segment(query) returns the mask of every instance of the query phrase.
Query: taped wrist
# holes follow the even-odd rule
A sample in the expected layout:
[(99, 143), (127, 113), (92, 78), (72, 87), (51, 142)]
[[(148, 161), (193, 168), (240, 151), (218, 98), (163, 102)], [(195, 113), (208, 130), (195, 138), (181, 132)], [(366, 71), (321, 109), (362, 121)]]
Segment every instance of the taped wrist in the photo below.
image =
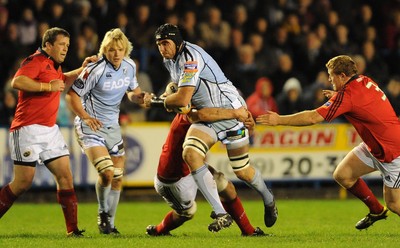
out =
[(157, 97), (155, 97), (151, 99), (150, 103), (151, 107), (164, 108), (164, 99)]

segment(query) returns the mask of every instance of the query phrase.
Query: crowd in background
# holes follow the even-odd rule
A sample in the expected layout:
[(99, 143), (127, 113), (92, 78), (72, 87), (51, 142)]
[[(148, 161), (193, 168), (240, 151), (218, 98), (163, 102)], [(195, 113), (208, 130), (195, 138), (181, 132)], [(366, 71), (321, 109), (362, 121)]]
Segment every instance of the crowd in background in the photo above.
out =
[[(10, 88), (10, 82), (22, 59), (35, 51), (40, 45), (44, 31), (55, 26), (67, 29), (71, 35), (71, 45), (63, 69), (67, 71), (79, 67), (85, 57), (96, 54), (106, 30), (117, 27), (124, 31), (134, 47), (131, 57), (138, 63), (138, 80), (142, 90), (161, 94), (169, 80), (169, 75), (163, 65), (154, 40), (154, 32), (159, 25), (167, 22), (178, 25), (185, 40), (199, 45), (212, 55), (246, 100), (250, 111), (256, 116), (270, 109), (284, 115), (318, 107), (326, 101), (320, 90), (330, 88), (325, 63), (333, 56), (344, 54), (352, 56), (357, 65), (359, 72), (374, 79), (385, 92), (398, 115), (400, 115), (400, 0), (379, 1), (367, 0), (89, 0), (0, 0), (0, 109), (2, 126), (8, 126), (13, 115), (17, 98), (16, 92)], [(158, 109), (143, 110), (124, 101), (121, 107), (121, 122), (127, 123), (135, 121), (169, 121), (174, 115)], [(59, 125), (71, 125), (70, 114), (66, 107), (61, 107), (59, 119)]]

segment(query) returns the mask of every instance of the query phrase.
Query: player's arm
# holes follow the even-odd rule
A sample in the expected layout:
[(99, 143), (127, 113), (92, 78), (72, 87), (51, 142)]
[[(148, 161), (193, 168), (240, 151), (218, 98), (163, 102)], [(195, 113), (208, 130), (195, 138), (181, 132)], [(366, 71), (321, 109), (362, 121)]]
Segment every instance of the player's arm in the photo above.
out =
[(246, 122), (245, 121), (248, 117), (248, 111), (243, 107), (237, 109), (212, 108), (205, 108), (198, 110), (194, 110), (192, 111), (188, 114), (191, 119), (195, 122), (213, 122), (223, 120), (232, 119), (236, 119), (242, 122)]
[(173, 93), (169, 95), (165, 98), (164, 105), (166, 109), (171, 109), (184, 107), (188, 106), (191, 102), (191, 99), (195, 89), (195, 87), (189, 86), (185, 87), (179, 87), (176, 93)]
[(63, 80), (57, 79), (52, 80), (48, 83), (40, 82), (34, 80), (29, 77), (22, 75), (21, 75), (14, 78), (13, 79), (11, 83), (12, 88), (28, 92), (48, 92), (63, 91), (65, 87), (64, 82)]
[(88, 57), (83, 61), (82, 66), (74, 70), (64, 73), (65, 77), (65, 84), (68, 89), (72, 84), (73, 84), (76, 79), (87, 65), (87, 64), (92, 62), (96, 62), (98, 59), (97, 55), (93, 55), (93, 56)]
[(80, 96), (71, 88), (67, 93), (66, 98), (66, 102), (69, 109), (76, 115), (81, 119), (94, 131), (95, 131), (102, 127), (102, 123), (98, 120), (97, 119), (90, 116), (84, 109), (81, 102)]
[(135, 103), (144, 108), (146, 108), (150, 107), (151, 103), (151, 100), (154, 95), (150, 93), (142, 91), (140, 87), (136, 87), (133, 91), (127, 91), (126, 93), (128, 98), (131, 102)]
[(301, 112), (290, 115), (280, 115), (272, 111), (268, 111), (267, 114), (261, 115), (256, 118), (256, 123), (272, 126), (280, 125), (291, 126), (304, 126), (313, 125), (321, 122), (325, 120), (316, 110), (307, 110)]

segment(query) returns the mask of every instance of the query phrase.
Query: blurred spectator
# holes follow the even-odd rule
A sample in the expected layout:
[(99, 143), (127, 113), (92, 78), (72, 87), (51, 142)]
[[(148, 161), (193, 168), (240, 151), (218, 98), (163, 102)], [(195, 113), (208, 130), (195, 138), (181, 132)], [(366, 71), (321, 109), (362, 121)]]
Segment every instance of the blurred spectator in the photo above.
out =
[(278, 53), (284, 54), (282, 53), (288, 54), (292, 57), (294, 53), (293, 50), (293, 44), (289, 38), (289, 36), (288, 32), (286, 28), (282, 26), (279, 26), (275, 31), (272, 39), (270, 44), (273, 49), (276, 49)]
[(306, 38), (299, 48), (296, 53), (296, 57), (295, 64), (297, 64), (300, 71), (301, 71), (307, 76), (305, 84), (310, 84), (317, 74), (321, 69), (325, 69), (325, 64), (329, 58), (329, 54), (326, 54), (324, 50), (322, 49), (322, 45), (321, 41), (317, 35), (313, 31), (306, 34)]
[(255, 62), (259, 71), (263, 74), (267, 75), (271, 75), (274, 71), (275, 72), (278, 67), (278, 55), (276, 50), (271, 48), (272, 47), (266, 47), (265, 44), (263, 36), (257, 33), (253, 33), (249, 35), (249, 43), (252, 47), (254, 51), (255, 55)]
[(335, 33), (336, 35), (332, 44), (332, 52), (334, 56), (338, 55), (355, 54), (359, 51), (357, 46), (355, 42), (351, 41), (349, 38), (349, 32), (348, 27), (342, 24), (340, 24), (336, 26)]
[(4, 42), (6, 40), (7, 34), (7, 26), (9, 22), (9, 14), (8, 10), (4, 7), (0, 6), (0, 42)]
[(119, 11), (116, 15), (115, 22), (115, 26), (116, 28), (120, 28), (126, 35), (127, 37), (131, 37), (130, 31), (129, 28), (129, 21), (130, 21), (127, 15), (124, 11)]
[(400, 77), (398, 76), (393, 76), (389, 81), (385, 88), (383, 90), (385, 94), (390, 102), (397, 116), (400, 117)]
[(301, 84), (299, 80), (293, 77), (288, 79), (285, 83), (283, 87), (283, 91), (281, 92), (277, 98), (279, 113), (283, 115), (292, 114), (299, 112), (303, 110), (304, 110), (303, 103), (301, 97), (302, 89)]
[(90, 55), (96, 54), (100, 45), (99, 42), (99, 37), (97, 33), (96, 26), (91, 23), (92, 22), (86, 22), (86, 21), (81, 24), (81, 29), (79, 35), (80, 36), (82, 36), (86, 44), (86, 52)]
[(362, 48), (362, 54), (365, 59), (366, 63), (366, 73), (365, 75), (369, 76), (377, 82), (381, 82), (382, 84), (386, 84), (388, 79), (388, 67), (387, 65), (380, 55), (376, 53), (376, 50), (374, 45), (371, 41), (367, 41), (363, 43)]
[(274, 85), (274, 95), (275, 97), (282, 92), (283, 87), (286, 81), (290, 78), (295, 78), (301, 82), (305, 80), (303, 74), (294, 69), (293, 61), (291, 56), (288, 54), (282, 53), (284, 54), (279, 55), (278, 60), (279, 63), (278, 68), (270, 77), (270, 78)]
[(242, 94), (243, 98), (247, 98), (255, 89), (255, 85), (254, 84), (260, 75), (260, 72), (255, 62), (254, 51), (251, 45), (247, 44), (243, 44), (245, 45), (240, 46), (238, 52), (238, 61), (232, 61), (232, 66), (226, 73), (228, 77), (238, 89)]
[(400, 35), (400, 7), (396, 9), (390, 10), (389, 14), (390, 20), (389, 18), (389, 22), (384, 28), (384, 33), (383, 37), (385, 37), (385, 47), (390, 51), (396, 48), (397, 44), (396, 43)]
[(138, 58), (141, 63), (142, 70), (147, 70), (149, 57), (156, 52), (155, 49), (154, 33), (156, 29), (156, 27), (150, 17), (150, 6), (147, 4), (140, 4), (134, 11), (132, 22), (129, 25), (129, 39), (132, 43), (134, 47), (133, 53), (133, 57)]
[(242, 30), (242, 31), (245, 35), (249, 34), (246, 32), (249, 32), (248, 23), (248, 13), (245, 5), (241, 4), (238, 4), (234, 6), (234, 7), (232, 15), (231, 28), (236, 28)]
[(231, 27), (228, 22), (222, 19), (221, 12), (216, 6), (210, 6), (205, 13), (207, 13), (207, 18), (205, 22), (200, 22), (199, 27), (201, 38), (205, 45), (203, 48), (209, 52), (215, 59), (219, 63), (220, 63), (224, 54), (230, 46), (230, 37)]
[(350, 27), (351, 31), (351, 37), (357, 44), (361, 45), (366, 38), (367, 31), (368, 27), (372, 26), (374, 24), (372, 23), (373, 17), (373, 12), (371, 6), (367, 4), (364, 4), (360, 6), (360, 7), (357, 11), (356, 17), (354, 18), (354, 22), (352, 22)]
[(18, 26), (14, 23), (8, 23), (7, 35), (4, 41), (0, 43), (0, 76), (1, 74), (0, 81), (0, 90), (2, 90), (4, 86), (5, 82), (4, 80), (6, 79), (10, 72), (10, 65), (14, 64), (18, 57), (23, 55), (28, 52), (28, 49), (20, 44), (18, 37)]
[(395, 47), (390, 53), (387, 57), (388, 64), (390, 72), (390, 74), (398, 74), (400, 71), (400, 62), (399, 64), (400, 58), (400, 34), (397, 38)]
[(196, 12), (192, 10), (188, 10), (183, 13), (183, 16), (179, 24), (179, 25), (183, 39), (192, 43), (196, 44), (200, 46), (204, 46), (204, 44), (201, 40), (201, 39), (197, 24), (197, 19)]
[(72, 27), (70, 33), (71, 31), (71, 37), (74, 37), (79, 34), (82, 30), (84, 25), (92, 27), (95, 30), (97, 30), (97, 25), (95, 19), (90, 15), (91, 11), (91, 2), (88, 0), (80, 0), (78, 1), (74, 1), (74, 12), (71, 18)]
[(356, 65), (358, 72), (358, 74), (361, 74), (366, 75), (366, 71), (365, 73), (366, 67), (366, 61), (363, 55), (357, 54), (355, 55), (353, 55), (352, 58)]
[(9, 89), (5, 91), (5, 93), (4, 97), (0, 105), (0, 111), (1, 115), (0, 122), (0, 127), (4, 127), (9, 128), (13, 119), (17, 103), (18, 96), (18, 92), (17, 91), (12, 89)]
[(255, 85), (255, 90), (246, 100), (247, 108), (251, 113), (254, 119), (258, 116), (267, 113), (267, 111), (273, 111), (279, 113), (278, 107), (274, 97), (272, 96), (273, 90), (273, 85), (269, 79), (265, 77), (260, 77), (257, 81)]
[(307, 107), (307, 109), (312, 109), (316, 107), (310, 107), (315, 105), (316, 104), (315, 100), (319, 101), (322, 99), (318, 98), (321, 96), (315, 96), (315, 94), (319, 94), (316, 92), (320, 92), (322, 90), (332, 90), (332, 86), (328, 79), (328, 74), (326, 70), (320, 70), (317, 74), (312, 84), (309, 85), (305, 87), (304, 88), (303, 92), (302, 97), (304, 101), (305, 107)]
[(34, 16), (33, 13), (32, 9), (28, 8), (24, 8), (22, 14), (21, 18), (17, 24), (19, 41), (22, 46), (24, 46), (29, 47), (31, 48), (28, 49), (34, 49), (34, 47), (30, 47), (30, 46), (34, 46), (36, 41), (38, 33), (37, 30), (37, 21)]
[(66, 30), (71, 30), (72, 26), (72, 18), (71, 13), (65, 13), (65, 11), (64, 4), (60, 1), (53, 1), (51, 4), (50, 9), (50, 13), (48, 18), (41, 21), (44, 21), (48, 22), (50, 27), (58, 27), (63, 28)]
[(91, 55), (95, 55), (88, 52), (90, 51), (87, 48), (87, 43), (84, 36), (83, 35), (79, 35), (74, 39), (72, 40), (71, 49), (69, 49), (68, 54), (68, 55), (65, 60), (64, 65), (64, 66), (66, 70), (70, 70), (74, 68), (78, 68), (82, 63), (87, 56)]
[(119, 9), (118, 2), (122, 2), (120, 1), (97, 0), (92, 0), (93, 5), (91, 9), (91, 15), (95, 19), (97, 26), (98, 33), (97, 33), (99, 37), (104, 37), (105, 33), (110, 29), (115, 27), (114, 25)]

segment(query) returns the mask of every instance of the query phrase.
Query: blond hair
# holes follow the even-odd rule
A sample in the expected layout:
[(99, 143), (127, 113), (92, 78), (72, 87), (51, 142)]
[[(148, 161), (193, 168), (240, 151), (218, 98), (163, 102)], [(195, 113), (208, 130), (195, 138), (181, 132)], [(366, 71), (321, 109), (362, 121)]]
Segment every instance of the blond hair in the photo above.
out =
[(133, 49), (133, 46), (121, 29), (117, 28), (113, 29), (112, 29), (106, 33), (104, 37), (99, 50), (98, 57), (100, 58), (106, 53), (107, 49), (108, 49), (115, 44), (120, 45), (125, 48), (125, 57), (129, 57), (129, 56)]
[(326, 67), (327, 69), (331, 69), (332, 73), (338, 75), (342, 73), (343, 73), (347, 76), (351, 76), (355, 74), (357, 74), (358, 70), (357, 69), (356, 64), (350, 56), (344, 55), (340, 55), (331, 59), (326, 63)]

